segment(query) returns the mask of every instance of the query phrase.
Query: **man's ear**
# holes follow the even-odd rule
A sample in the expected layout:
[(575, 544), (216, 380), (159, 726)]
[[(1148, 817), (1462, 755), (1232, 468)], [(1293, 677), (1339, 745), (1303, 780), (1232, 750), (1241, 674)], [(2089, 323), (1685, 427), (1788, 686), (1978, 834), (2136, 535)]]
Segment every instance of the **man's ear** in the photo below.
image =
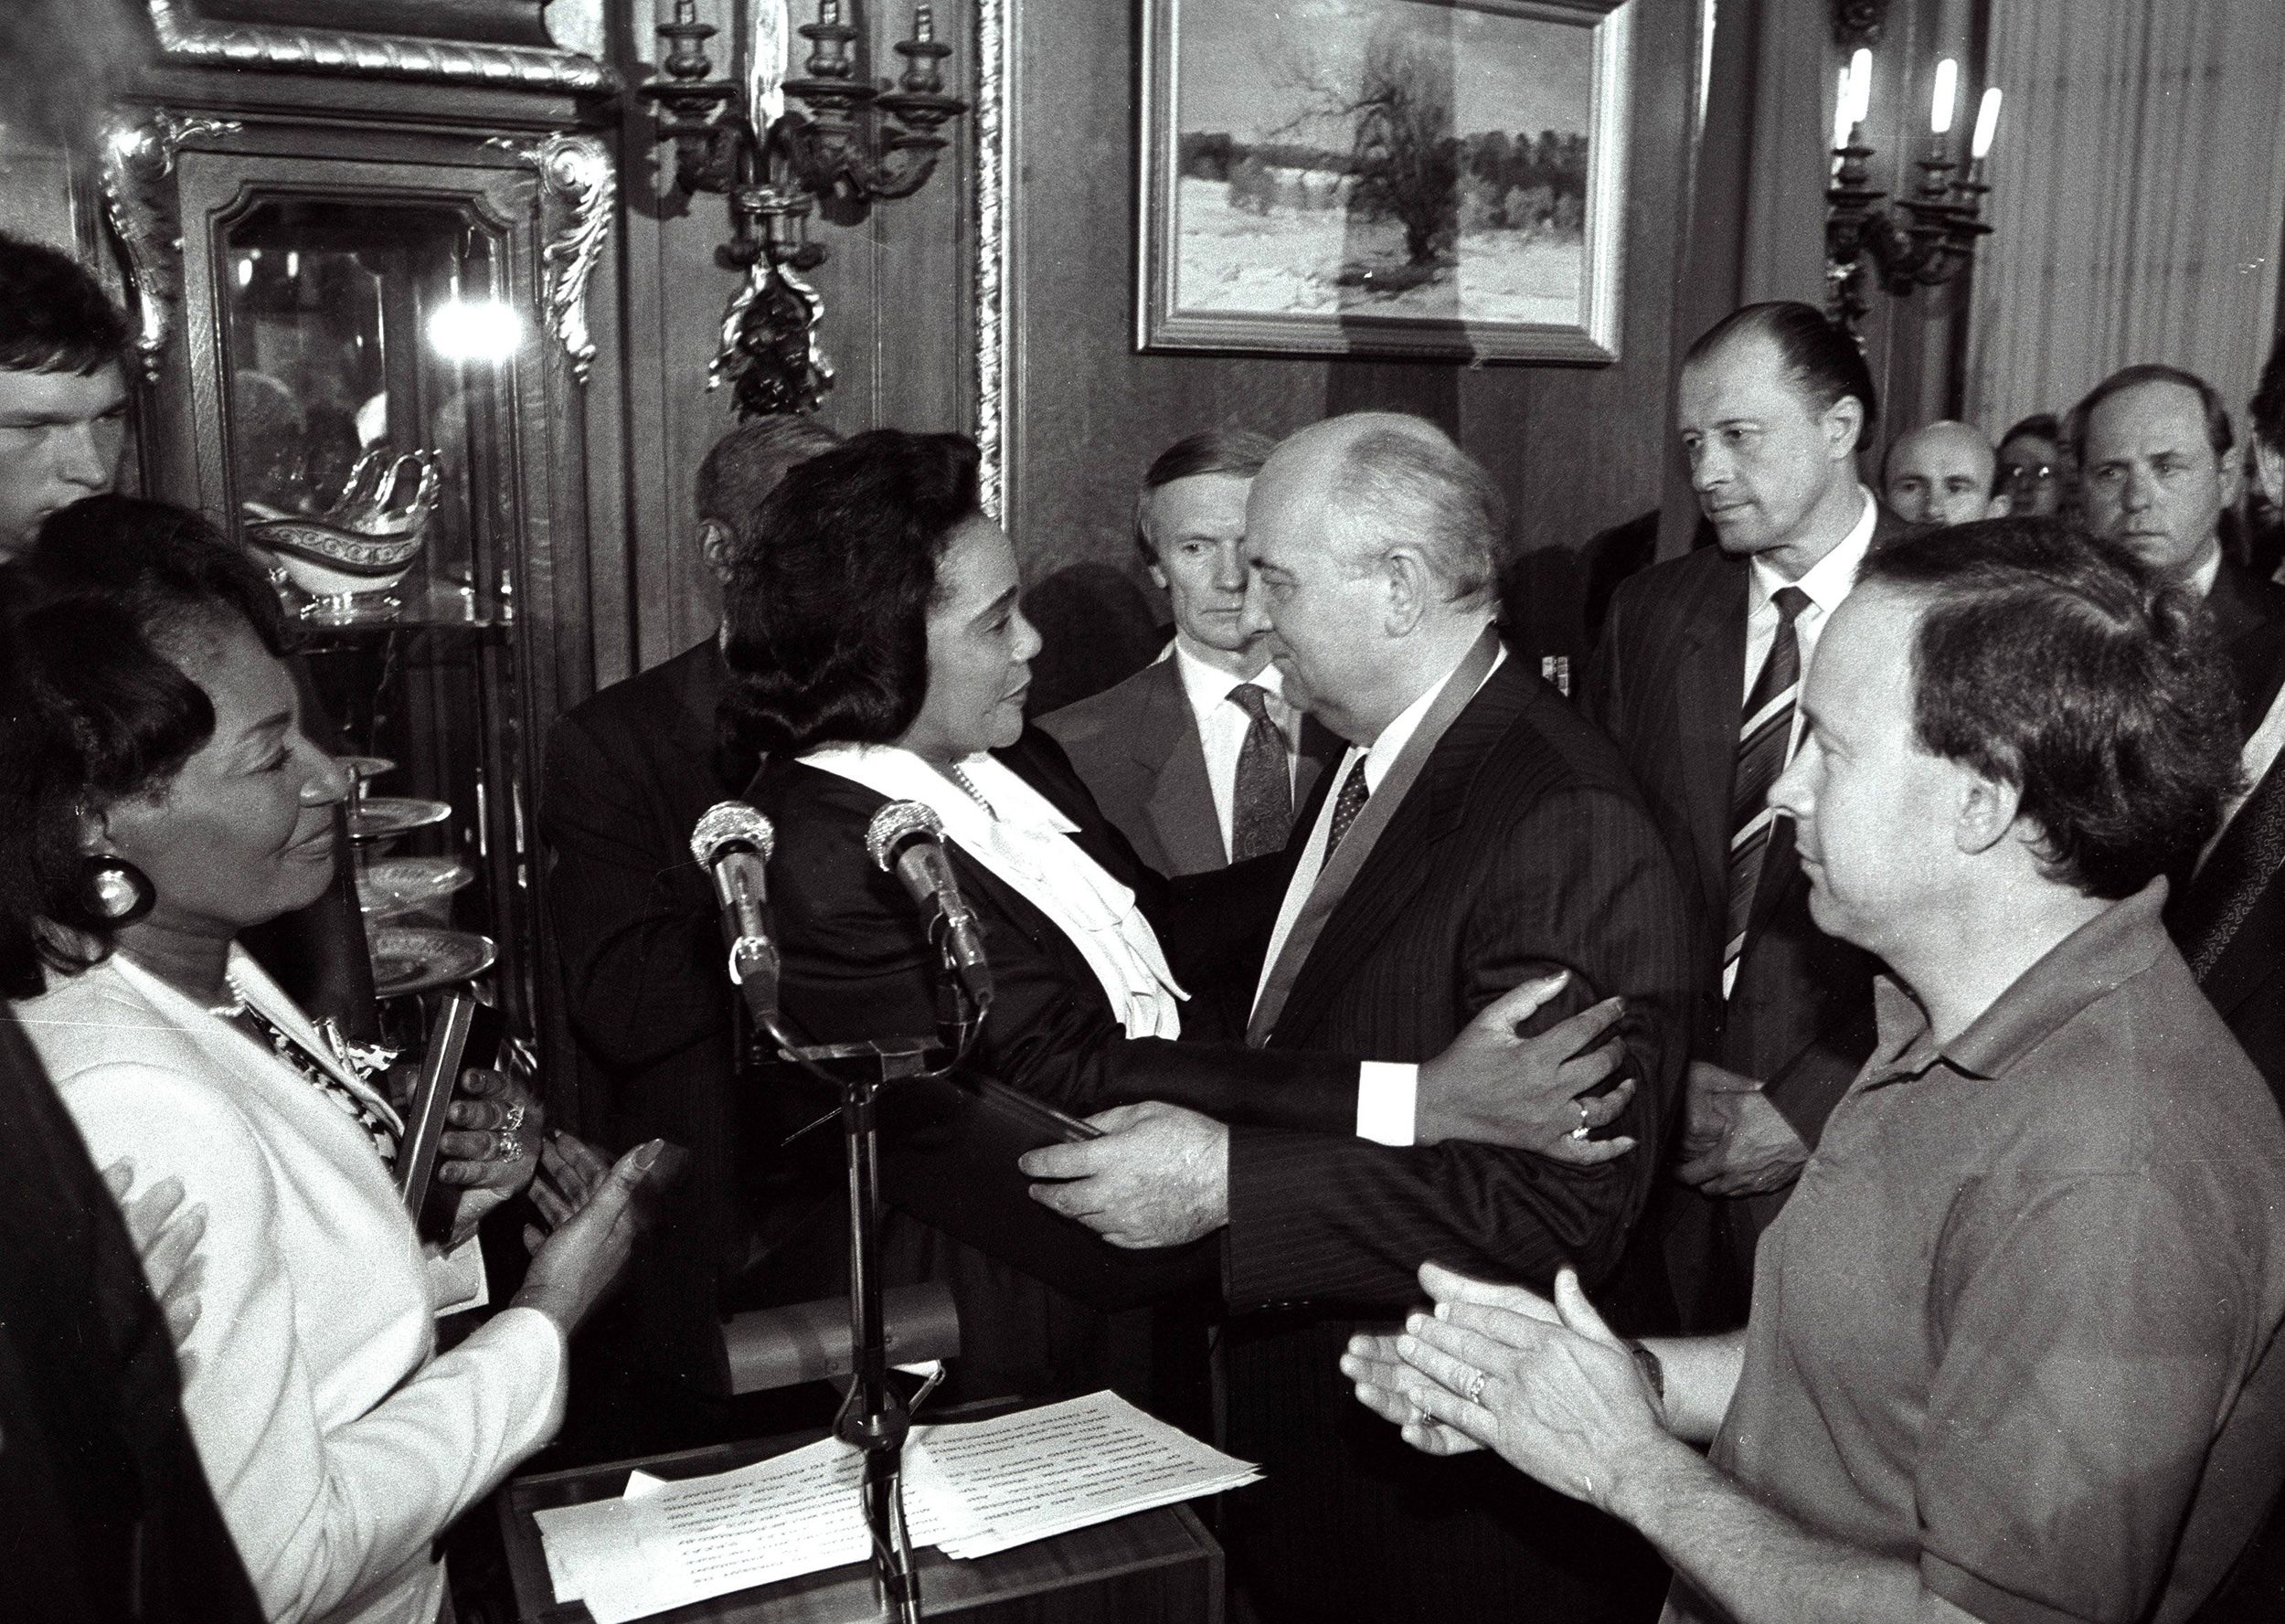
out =
[(2018, 787), (1986, 778), (1962, 768), (1960, 771), (1960, 791), (1955, 811), (1955, 843), (1964, 855), (1980, 855), (2005, 838), (2017, 823), (2022, 792)]
[(702, 554), (707, 565), (718, 578), (726, 576), (728, 554), (731, 539), (728, 527), (716, 519), (701, 520), (699, 530), (699, 538)]
[(1392, 638), (1407, 636), (1416, 628), (1428, 609), (1433, 580), (1423, 558), (1414, 547), (1402, 544), (1387, 553), (1378, 567), (1386, 589), (1384, 628)]
[(2234, 445), (2218, 459), (2224, 503), (2225, 506), (2235, 504), (2243, 493), (2246, 471), (2242, 447)]
[(2258, 488), (2272, 504), (2285, 508), (2285, 451), (2258, 440), (2253, 442), (2253, 476)]
[(1865, 424), (1864, 404), (1855, 395), (1844, 395), (1826, 409), (1823, 421), (1830, 458), (1836, 461), (1853, 458), (1862, 447)]
[(1162, 567), (1155, 559), (1146, 564), (1146, 573), (1153, 585), (1162, 591), (1170, 590), (1169, 583)]

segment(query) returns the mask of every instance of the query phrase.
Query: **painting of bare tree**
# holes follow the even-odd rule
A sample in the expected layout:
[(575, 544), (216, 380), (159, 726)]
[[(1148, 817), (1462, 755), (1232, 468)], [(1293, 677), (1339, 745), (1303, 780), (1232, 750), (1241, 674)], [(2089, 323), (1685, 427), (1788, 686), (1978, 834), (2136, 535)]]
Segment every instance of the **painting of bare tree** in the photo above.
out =
[(1630, 6), (1620, 0), (1149, 0), (1140, 339), (1144, 347), (1431, 355), (1590, 362), (1615, 359)]

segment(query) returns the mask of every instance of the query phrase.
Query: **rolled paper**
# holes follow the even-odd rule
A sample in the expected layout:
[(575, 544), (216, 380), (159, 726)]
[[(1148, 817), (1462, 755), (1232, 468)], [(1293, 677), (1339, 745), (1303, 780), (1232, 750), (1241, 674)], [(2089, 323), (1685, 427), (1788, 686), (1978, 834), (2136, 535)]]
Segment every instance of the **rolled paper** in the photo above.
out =
[(1958, 65), (1955, 59), (1947, 57), (1939, 62), (1935, 73), (1930, 118), (1931, 133), (1940, 136), (1947, 134), (1951, 127), (1955, 111)]

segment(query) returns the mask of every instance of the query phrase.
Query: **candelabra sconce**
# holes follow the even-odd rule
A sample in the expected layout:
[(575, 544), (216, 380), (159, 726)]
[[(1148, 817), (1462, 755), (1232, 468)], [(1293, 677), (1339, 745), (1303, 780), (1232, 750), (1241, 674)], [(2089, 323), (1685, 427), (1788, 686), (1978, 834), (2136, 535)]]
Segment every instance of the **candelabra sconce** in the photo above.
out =
[(1886, 207), (1886, 193), (1870, 186), (1866, 164), (1876, 152), (1853, 135), (1835, 153), (1837, 163), (1829, 190), (1826, 224), (1828, 309), (1852, 333), (1871, 308), (1865, 284), (1872, 281), (1892, 295), (1908, 295), (1917, 288), (1940, 286), (1955, 279), (1972, 262), (1978, 239), (1990, 233), (1991, 227), (1981, 219), (1982, 198), (1991, 189), (1979, 179), (1981, 163), (1957, 166), (1940, 149), (1918, 163), (1923, 177), (1915, 193)]
[(713, 193), (728, 198), (732, 232), (717, 259), (744, 275), (726, 311), (708, 387), (731, 383), (740, 417), (814, 410), (832, 386), (833, 373), (817, 337), (823, 301), (802, 275), (825, 260), (828, 249), (806, 237), (812, 208), (836, 225), (857, 224), (876, 202), (910, 196), (928, 183), (948, 142), (943, 127), (968, 111), (966, 102), (945, 93), (943, 68), (952, 48), (936, 37), (932, 5), (915, 5), (911, 35), (892, 47), (906, 65), (894, 84), (864, 77), (855, 47), (861, 31), (845, 18), (844, 0), (818, 0), (816, 20), (792, 30), (811, 46), (801, 78), (787, 78), (788, 0), (744, 0), (749, 65), (741, 80), (716, 80), (705, 47), (717, 29), (697, 18), (696, 0), (676, 0), (673, 20), (656, 25), (664, 50), (662, 78), (641, 90), (654, 105), (658, 140), (674, 143), (675, 186), (686, 194)]

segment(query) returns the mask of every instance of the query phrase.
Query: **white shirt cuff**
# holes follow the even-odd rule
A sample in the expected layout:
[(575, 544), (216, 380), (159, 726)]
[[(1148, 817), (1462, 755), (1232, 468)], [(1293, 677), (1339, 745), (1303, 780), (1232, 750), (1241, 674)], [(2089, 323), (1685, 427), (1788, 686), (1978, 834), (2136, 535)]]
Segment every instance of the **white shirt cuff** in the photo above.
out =
[(1407, 1063), (1361, 1062), (1359, 1074), (1355, 1133), (1360, 1138), (1390, 1146), (1411, 1146), (1415, 1141), (1418, 1065)]

